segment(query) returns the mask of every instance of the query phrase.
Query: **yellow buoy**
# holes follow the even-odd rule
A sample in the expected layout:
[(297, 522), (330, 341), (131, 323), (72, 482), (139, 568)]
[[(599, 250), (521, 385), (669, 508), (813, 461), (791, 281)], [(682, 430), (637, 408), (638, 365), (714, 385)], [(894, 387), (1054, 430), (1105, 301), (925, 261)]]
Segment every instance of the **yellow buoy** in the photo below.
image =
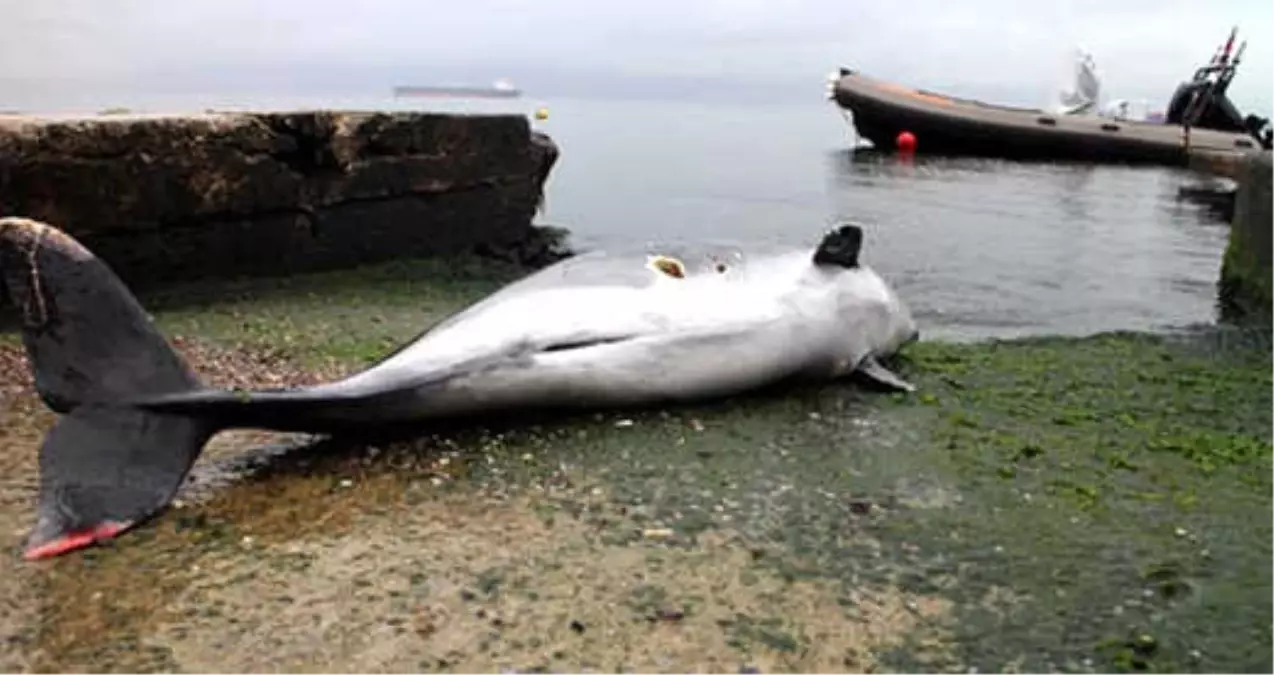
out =
[(541, 107), (536, 110), (534, 116), (536, 120), (546, 120), (548, 116), (548, 111), (546, 107)]

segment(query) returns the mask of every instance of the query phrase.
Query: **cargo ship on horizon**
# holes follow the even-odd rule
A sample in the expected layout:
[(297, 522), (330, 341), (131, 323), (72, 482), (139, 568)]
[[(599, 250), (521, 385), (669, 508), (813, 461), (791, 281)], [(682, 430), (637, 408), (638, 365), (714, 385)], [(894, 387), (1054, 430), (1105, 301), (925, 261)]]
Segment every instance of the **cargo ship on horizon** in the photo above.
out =
[(430, 86), (410, 85), (394, 87), (393, 91), (394, 97), (474, 97), (497, 98), (517, 98), (521, 96), (521, 90), (513, 86), (509, 81), (501, 79), (496, 81), (489, 87), (465, 86)]

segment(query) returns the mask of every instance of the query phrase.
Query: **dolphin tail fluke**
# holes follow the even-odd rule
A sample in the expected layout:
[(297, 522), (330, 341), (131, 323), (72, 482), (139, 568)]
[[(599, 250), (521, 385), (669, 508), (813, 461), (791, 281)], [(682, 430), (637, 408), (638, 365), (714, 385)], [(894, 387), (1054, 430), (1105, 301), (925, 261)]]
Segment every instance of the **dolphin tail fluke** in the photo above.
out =
[(86, 404), (61, 417), (47, 435), (40, 449), (40, 488), (36, 523), (28, 536), (24, 555), (28, 561), (55, 556), (112, 538), (159, 513), (169, 504), (215, 427), (200, 418), (159, 414), (130, 407)]
[(60, 416), (39, 449), (40, 487), (37, 522), (27, 541), (27, 559), (56, 555), (108, 539), (156, 514), (168, 504), (208, 439), (219, 429), (217, 421), (195, 415), (158, 412), (129, 405), (131, 400), (202, 389), (195, 374), (159, 332), (131, 292), (108, 266), (68, 235), (51, 226), (27, 219), (0, 218), (0, 287), (21, 315), (22, 338), (39, 396)]

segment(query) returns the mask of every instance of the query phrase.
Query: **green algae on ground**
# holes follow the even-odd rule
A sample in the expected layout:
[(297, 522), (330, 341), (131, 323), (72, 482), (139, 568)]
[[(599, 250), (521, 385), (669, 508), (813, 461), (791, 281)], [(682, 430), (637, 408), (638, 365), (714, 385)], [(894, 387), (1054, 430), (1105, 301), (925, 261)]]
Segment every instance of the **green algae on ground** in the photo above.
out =
[(223, 344), (240, 344), (281, 348), (307, 363), (336, 360), (355, 367), (369, 364), (465, 304), (526, 273), (523, 268), (474, 256), (446, 260), (429, 258), (404, 260), (330, 273), (212, 283), (190, 284), (146, 294), (142, 299), (167, 333), (193, 336)]
[[(1176, 337), (1112, 334), (1083, 339), (1044, 339), (977, 345), (926, 344), (910, 353), (910, 368), (922, 374), (924, 394), (901, 405), (932, 410), (930, 445), (944, 449), (966, 497), (964, 513), (896, 526), (996, 545), (992, 575), (1008, 570), (1036, 598), (999, 623), (1000, 639), (979, 645), (982, 651), (1005, 653), (1017, 639), (1041, 642), (1039, 655), (1060, 668), (1076, 657), (1064, 647), (1091, 640), (1101, 667), (1238, 671), (1270, 669), (1271, 364), (1268, 333), (1220, 330)], [(1127, 635), (1156, 636), (1153, 649), (1127, 646)]]
[[(1226, 330), (1179, 337), (1124, 334), (977, 344), (917, 343), (908, 348), (898, 367), (921, 388), (915, 396), (870, 394), (844, 384), (788, 388), (694, 406), (452, 425), (397, 442), (350, 440), (275, 460), (254, 477), (213, 492), (211, 501), (171, 512), (108, 550), (57, 561), (39, 583), (49, 600), (35, 632), (41, 667), (200, 669), (233, 652), (229, 669), (550, 669), (727, 670), (756, 665), (769, 669), (1269, 671), (1270, 663), (1271, 364), (1268, 333), (1246, 342)], [(193, 308), (188, 296), (157, 305), (164, 330), (222, 346), (272, 346), (288, 358), (357, 368), (510, 277), (479, 270), (432, 282), (430, 265), (407, 264), (243, 286), (231, 301)], [(100, 602), (81, 602), (93, 588), (117, 587), (111, 597), (134, 595), (105, 615)]]

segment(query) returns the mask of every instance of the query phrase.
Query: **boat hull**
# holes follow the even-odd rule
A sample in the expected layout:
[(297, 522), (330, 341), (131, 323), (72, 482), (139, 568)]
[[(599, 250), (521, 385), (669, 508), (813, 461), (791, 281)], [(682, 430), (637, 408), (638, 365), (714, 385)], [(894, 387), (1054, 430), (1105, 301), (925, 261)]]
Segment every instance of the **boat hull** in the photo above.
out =
[(917, 139), (917, 151), (928, 154), (965, 155), (1040, 160), (1068, 160), (1186, 165), (1191, 151), (1230, 152), (1260, 152), (1260, 145), (1250, 135), (1204, 129), (1185, 129), (1178, 125), (1118, 120), (1088, 115), (1059, 115), (1043, 110), (995, 105), (923, 91), (865, 77), (843, 68), (830, 93), (838, 105), (852, 113), (852, 122), (859, 135), (870, 140), (877, 149), (892, 151), (899, 133), (909, 130)]

